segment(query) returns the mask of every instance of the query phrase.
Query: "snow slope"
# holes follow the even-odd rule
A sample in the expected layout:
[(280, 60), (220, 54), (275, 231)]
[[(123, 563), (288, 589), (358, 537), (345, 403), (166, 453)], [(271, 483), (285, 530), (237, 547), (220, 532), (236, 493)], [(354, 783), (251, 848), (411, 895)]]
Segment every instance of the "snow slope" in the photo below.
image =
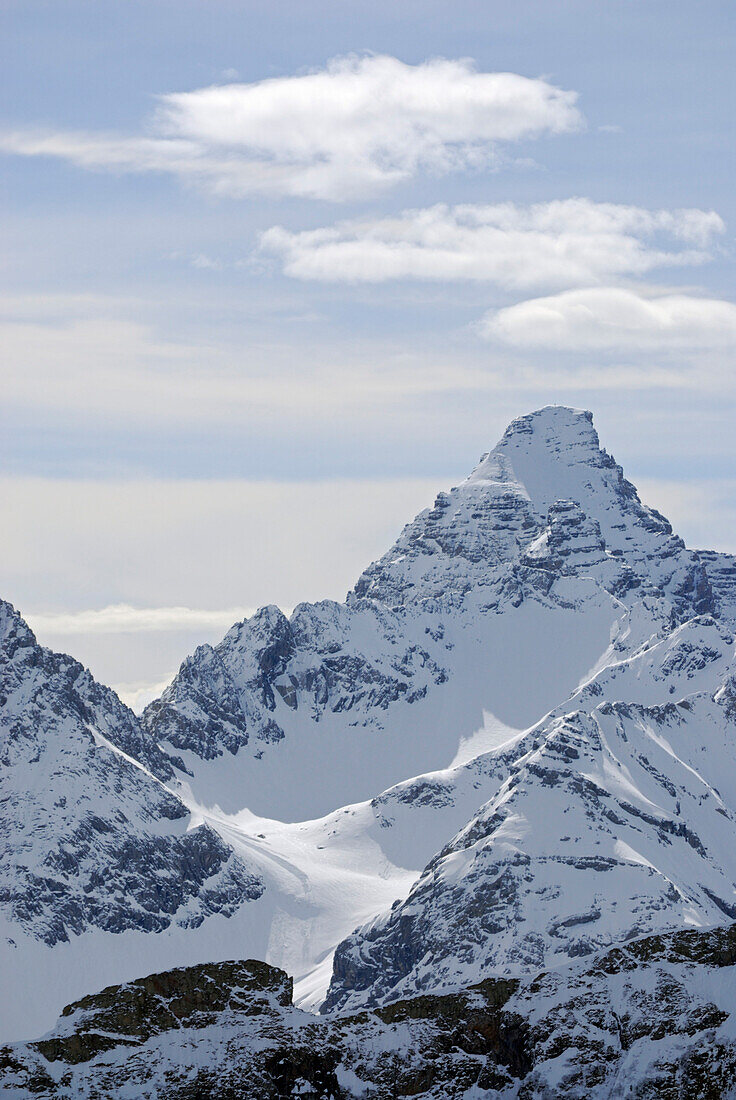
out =
[(734, 722), (720, 692), (703, 691), (663, 705), (603, 702), (590, 711), (576, 710), (545, 720), (520, 741), (506, 777), (496, 793), (429, 865), (406, 900), (341, 944), (336, 953), (334, 977), (326, 1007), (348, 1007), (475, 980), (490, 974), (526, 974), (641, 935), (684, 926), (706, 927), (736, 917), (736, 788), (733, 765)]

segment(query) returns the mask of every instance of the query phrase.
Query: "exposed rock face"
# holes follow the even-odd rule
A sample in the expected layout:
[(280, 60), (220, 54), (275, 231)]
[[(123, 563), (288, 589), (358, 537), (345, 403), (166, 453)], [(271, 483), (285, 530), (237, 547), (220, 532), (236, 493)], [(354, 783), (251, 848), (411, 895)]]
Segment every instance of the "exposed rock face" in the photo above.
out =
[(54, 1035), (36, 1042), (35, 1046), (49, 1062), (61, 1061), (71, 1064), (89, 1061), (98, 1054), (126, 1043), (136, 1046), (168, 1031), (185, 1028), (200, 1029), (216, 1024), (223, 1013), (248, 1016), (263, 1013), (274, 1014), (275, 1006), (286, 1007), (292, 1003), (292, 981), (282, 971), (255, 960), (206, 964), (152, 975), (120, 986), (113, 986), (66, 1007)]
[(256, 962), (227, 963), (172, 971), (106, 990), (68, 1007), (53, 1032), (37, 1042), (0, 1048), (0, 1086), (8, 1097), (70, 1098), (99, 1095), (114, 1100), (135, 1096), (141, 1100), (257, 1100), (304, 1096), (325, 1100), (403, 1097), (448, 1100), (484, 1095), (519, 1100), (565, 1097), (571, 1100), (603, 1100), (618, 1095), (709, 1100), (729, 1097), (736, 1084), (736, 1035), (730, 986), (736, 955), (736, 925), (709, 931), (693, 930), (637, 940), (569, 966), (521, 982), (490, 978), (467, 988), (396, 1001), (374, 1011), (316, 1019), (291, 1008), (291, 983), (283, 972)]
[(212, 759), (226, 751), (234, 755), (253, 738), (263, 742), (274, 741), (283, 737), (283, 732), (270, 716), (275, 704), (273, 682), (282, 671), (293, 650), (290, 623), (277, 607), (265, 607), (247, 621), (234, 627), (218, 647), (202, 646), (184, 662), (177, 678), (160, 699), (151, 704), (146, 710), (146, 724), (173, 745), (195, 753), (204, 759)]
[(736, 960), (736, 929), (732, 926), (710, 931), (692, 930), (632, 941), (569, 969), (551, 972), (524, 983), (509, 1005), (528, 1023), (532, 1068), (515, 1095), (523, 1100), (550, 1095), (580, 1098), (617, 1096), (726, 1098), (736, 1083), (736, 1034), (733, 1027), (734, 1000), (723, 988), (731, 983), (728, 975)]
[(698, 556), (706, 568), (710, 585), (714, 595), (716, 605), (722, 618), (732, 621), (736, 621), (736, 556), (712, 551), (698, 551)]
[(495, 568), (514, 562), (544, 526), (525, 487), (516, 477), (506, 456), (495, 453), (486, 457), (463, 484), (447, 493), (439, 493), (433, 508), (420, 513), (404, 530), (393, 548), (381, 559), (366, 570), (355, 586), (355, 596), (375, 599), (394, 607), (417, 605), (424, 610), (437, 611), (461, 607), (474, 582), (488, 583)]
[(184, 926), (197, 924), (214, 912), (230, 913), (262, 891), (262, 885), (208, 825), (187, 832), (190, 811), (160, 781), (173, 775), (172, 764), (112, 691), (99, 685), (75, 660), (39, 647), (31, 631), (9, 604), (0, 602), (0, 799), (6, 810), (0, 818), (0, 909), (20, 930), (51, 945), (93, 928), (117, 934), (126, 930), (159, 931), (175, 921)]
[[(247, 746), (256, 758), (286, 735), (275, 715), (298, 711), (304, 727), (318, 721), (324, 710), (334, 714), (360, 710), (362, 718), (373, 710), (381, 713), (398, 700), (410, 702), (426, 693), (428, 684), (441, 683), (447, 676), (424, 649), (401, 638), (395, 616), (371, 606), (353, 610), (329, 600), (316, 605), (300, 604), (289, 621), (277, 607), (265, 607), (250, 619), (233, 627), (217, 647), (202, 646), (183, 665), (175, 681), (146, 710), (143, 721), (157, 739), (209, 761), (227, 752), (234, 755)], [(373, 655), (357, 647), (351, 635), (374, 634), (379, 640)], [(392, 644), (384, 657), (387, 636)]]

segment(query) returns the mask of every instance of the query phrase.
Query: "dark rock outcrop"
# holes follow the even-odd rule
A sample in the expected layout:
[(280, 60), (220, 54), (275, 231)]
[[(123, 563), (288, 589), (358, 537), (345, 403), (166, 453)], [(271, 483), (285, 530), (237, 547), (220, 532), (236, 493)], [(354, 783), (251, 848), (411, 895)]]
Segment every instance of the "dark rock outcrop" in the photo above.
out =
[(710, 930), (689, 930), (635, 940), (580, 962), (521, 981), (491, 978), (466, 988), (391, 1002), (371, 1012), (314, 1018), (291, 1007), (291, 984), (284, 972), (254, 961), (204, 965), (151, 976), (85, 998), (66, 1008), (55, 1030), (37, 1042), (0, 1048), (0, 1088), (8, 1097), (71, 1100), (76, 1097), (149, 1100), (283, 1100), (296, 1096), (322, 1100), (388, 1099), (401, 1097), (446, 1100), (485, 1095), (513, 1100), (606, 1100), (617, 1095), (682, 1100), (725, 1100), (736, 1086), (736, 1041), (730, 1021), (735, 1007), (721, 974), (736, 965), (736, 925)]

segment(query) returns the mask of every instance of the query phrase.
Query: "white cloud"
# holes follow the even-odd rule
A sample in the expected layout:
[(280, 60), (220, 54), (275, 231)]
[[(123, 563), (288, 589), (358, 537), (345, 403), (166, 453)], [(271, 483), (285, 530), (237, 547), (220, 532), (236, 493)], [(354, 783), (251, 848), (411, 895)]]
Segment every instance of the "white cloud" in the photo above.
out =
[(532, 79), (511, 73), (480, 73), (469, 60), (434, 59), (412, 67), (389, 55), (335, 58), (322, 71), (249, 83), (233, 83), (162, 96), (145, 137), (97, 133), (13, 131), (0, 135), (0, 148), (19, 155), (60, 157), (86, 168), (128, 172), (171, 172), (216, 193), (239, 196), (262, 192), (341, 200), (390, 186), (423, 170), (437, 173), (491, 166), (497, 161), (496, 144), (573, 131), (583, 125), (574, 92), (561, 90), (542, 79)]
[(198, 253), (192, 257), (190, 262), (193, 267), (203, 270), (210, 270), (217, 271), (221, 270), (223, 266), (222, 262), (203, 253)]
[(345, 221), (329, 227), (295, 233), (276, 226), (261, 235), (261, 250), (281, 258), (285, 274), (305, 280), (381, 282), (396, 279), (445, 280), (488, 280), (506, 289), (563, 288), (597, 283), (625, 275), (640, 275), (665, 264), (690, 264), (705, 261), (709, 244), (725, 227), (717, 213), (694, 209), (650, 211), (633, 206), (597, 203), (581, 197), (526, 206), (509, 203), (489, 205), (436, 206), (404, 212), (392, 217)]
[(729, 301), (697, 297), (685, 294), (669, 294), (659, 297), (647, 297), (633, 290), (614, 287), (597, 287), (563, 292), (556, 295), (530, 300), (487, 314), (481, 324), (481, 331), (486, 336), (516, 347), (570, 350), (651, 350), (672, 351), (692, 349), (736, 349), (736, 304)]
[[(317, 322), (313, 338), (296, 346), (295, 337), (284, 335), (281, 341), (268, 341), (246, 328), (239, 343), (232, 336), (212, 339), (211, 331), (188, 341), (174, 335), (171, 321), (162, 316), (160, 329), (130, 318), (141, 312), (137, 303), (59, 298), (20, 299), (15, 313), (11, 299), (0, 299), (0, 378), (7, 450), (21, 442), (9, 443), (16, 424), (42, 418), (60, 437), (99, 432), (102, 427), (149, 432), (193, 430), (214, 440), (222, 430), (281, 432), (278, 438), (320, 430), (329, 434), (338, 424), (396, 441), (406, 440), (405, 417), (409, 409), (417, 432), (431, 406), (439, 410), (438, 401), (469, 412), (479, 400), (505, 394), (536, 393), (548, 400), (571, 386), (595, 390), (619, 386), (708, 387), (733, 392), (732, 366), (722, 364), (729, 350), (712, 351), (707, 363), (701, 354), (695, 371), (691, 353), (684, 347), (678, 362), (647, 363), (646, 370), (623, 358), (608, 372), (563, 360), (552, 363), (523, 360), (514, 349), (576, 347), (582, 338), (571, 322), (565, 327), (566, 312), (555, 333), (544, 320), (546, 304), (569, 300), (563, 294), (550, 299), (536, 299), (487, 316), (480, 330), (498, 341), (490, 356), (471, 330), (444, 336), (416, 334), (412, 350), (383, 336), (336, 339)], [(652, 333), (638, 331), (639, 344), (622, 342), (626, 332), (609, 326), (606, 335), (612, 348), (620, 338), (623, 348), (656, 346)], [(132, 458), (130, 450), (117, 467), (114, 452), (99, 452), (118, 471)], [(718, 342), (705, 317), (704, 347)], [(641, 300), (647, 308), (668, 299)], [(707, 309), (707, 299), (686, 299)], [(631, 293), (603, 290), (604, 297)], [(730, 317), (736, 307), (721, 302)], [(543, 322), (536, 321), (540, 301)]]
[(72, 612), (31, 613), (26, 618), (33, 630), (47, 635), (62, 636), (80, 634), (109, 634), (172, 631), (188, 629), (225, 630), (234, 623), (254, 614), (255, 608), (235, 607), (216, 610), (206, 610), (182, 606), (137, 608), (127, 604), (116, 604), (98, 609), (88, 609)]

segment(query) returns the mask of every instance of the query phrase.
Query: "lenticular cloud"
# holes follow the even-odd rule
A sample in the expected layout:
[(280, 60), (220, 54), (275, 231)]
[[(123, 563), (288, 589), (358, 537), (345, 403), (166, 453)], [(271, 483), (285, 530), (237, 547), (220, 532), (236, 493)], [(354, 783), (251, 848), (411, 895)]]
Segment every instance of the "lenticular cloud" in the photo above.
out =
[(574, 92), (562, 90), (545, 81), (508, 73), (480, 73), (466, 60), (434, 59), (412, 67), (390, 56), (351, 57), (332, 60), (325, 69), (303, 75), (210, 87), (163, 96), (146, 136), (22, 131), (0, 135), (0, 148), (22, 155), (52, 155), (86, 167), (122, 171), (163, 171), (187, 178), (211, 191), (239, 197), (262, 191), (334, 200), (350, 199), (397, 183), (421, 171), (442, 173), (496, 164), (498, 144), (576, 130), (582, 123)]
[(631, 350), (699, 348), (732, 348), (736, 343), (736, 305), (729, 301), (697, 297), (680, 293), (651, 298), (630, 289), (614, 287), (597, 287), (571, 291), (527, 301), (487, 314), (481, 325), (481, 334), (514, 346), (530, 348), (542, 347), (576, 351), (619, 349)]
[(279, 258), (287, 275), (304, 280), (382, 282), (397, 279), (487, 281), (507, 289), (559, 289), (600, 283), (614, 277), (640, 275), (660, 265), (701, 263), (708, 258), (708, 246), (726, 228), (716, 212), (699, 210), (648, 210), (623, 204), (597, 203), (582, 197), (523, 206), (515, 203), (447, 205), (404, 211), (397, 216), (348, 220), (317, 229), (293, 232), (276, 225), (261, 235), (261, 250)]

